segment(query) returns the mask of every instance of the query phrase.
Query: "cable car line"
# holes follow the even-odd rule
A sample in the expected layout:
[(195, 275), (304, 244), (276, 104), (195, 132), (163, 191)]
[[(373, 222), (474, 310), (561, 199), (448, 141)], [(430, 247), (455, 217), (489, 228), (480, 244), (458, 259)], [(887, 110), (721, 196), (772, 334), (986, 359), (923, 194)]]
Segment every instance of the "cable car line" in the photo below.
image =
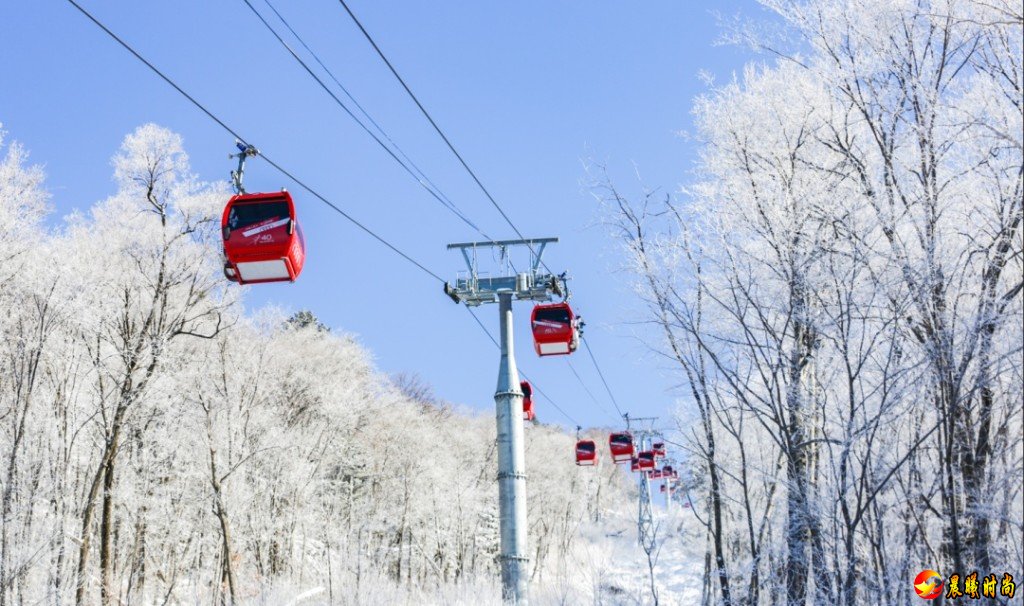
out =
[[(317, 63), (359, 111), (388, 142), (416, 173), (418, 180), (422, 180), (436, 191), (439, 196), (443, 198), (446, 203), (456, 208), (463, 217), (465, 216), (442, 190), (425, 174), (384, 129), (368, 112), (342, 83), (283, 16), (269, 0), (263, 0), (266, 4), (299, 43), (313, 58)], [(487, 237), (474, 223), (470, 225), (479, 232)]]
[(74, 0), (66, 0), (71, 4), (95, 24), (159, 76), (225, 130), (231, 134), (242, 143), (248, 145), (245, 139), (216, 116), (146, 59), (137, 52), (85, 9)]
[[(353, 12), (345, 0), (338, 1), (388, 68), (431, 125), (487, 198), (517, 235), (522, 239), (526, 239), (505, 211), (471, 168), (420, 101)], [(601, 378), (608, 393), (621, 417), (623, 414), (609, 387), (602, 371), (588, 343), (587, 349), (591, 359)], [(549, 273), (555, 274), (542, 259), (541, 263)], [(531, 252), (535, 254), (531, 245), (527, 245)]]
[(249, 0), (242, 0), (262, 23), (265, 27), (305, 70), (335, 102), (342, 109), (387, 153), (429, 193), (442, 205), (473, 229), (489, 240), (493, 240), (478, 227), (453, 203), (440, 195), (425, 183), (423, 179), (419, 178), (412, 169), (401, 160), (391, 148), (355, 115), (352, 111), (323, 81), (280, 35), (255, 8)]
[[(354, 115), (324, 84), (290, 48), (247, 0), (243, 0), (268, 29), (331, 97), (397, 162), (429, 193), (474, 230), (490, 242), (496, 241), (471, 221), (465, 214), (416, 164), (356, 99), (289, 23), (269, 0), (263, 0), (270, 9), (301, 45), (366, 118), (379, 132), (381, 136), (389, 142), (408, 164), (408, 167)], [(510, 259), (508, 262), (512, 269), (518, 273), (514, 263)]]
[[(339, 0), (339, 2), (386, 65), (447, 146), (483, 193), (520, 239), (526, 239), (518, 228), (457, 150), (391, 63), (379, 47), (373, 38), (364, 27), (344, 0)], [(541, 263), (549, 273), (555, 274), (542, 259)], [(532, 246), (528, 245), (532, 253), (534, 252)]]
[(588, 341), (585, 337), (581, 337), (587, 351), (602, 381), (607, 392), (620, 416), (624, 418), (625, 416), (618, 404), (598, 363), (593, 353)]
[[(244, 136), (232, 128), (127, 43), (101, 22), (75, 0), (66, 0), (116, 42), (135, 57), (223, 129), (234, 137), (245, 147), (251, 147)], [(257, 154), (271, 166), (379, 242), (432, 277), (443, 283), (445, 280), (433, 272), (337, 206), (290, 171), (261, 152)], [(578, 423), (560, 407), (541, 389), (535, 388), (542, 395), (562, 414), (573, 424)], [(467, 310), (484, 332), (496, 346), (500, 346), (475, 314), (467, 306)]]
[[(578, 422), (554, 402), (554, 400), (535, 384), (524, 372), (519, 371), (523, 378), (530, 382), (534, 390), (546, 398), (553, 407), (557, 410), (568, 420), (574, 425), (579, 426)], [(470, 307), (465, 307), (477, 324), (492, 342), (496, 348), (500, 349), (500, 344)]]
[[(74, 0), (66, 0), (96, 25), (171, 86), (211, 119), (243, 144), (249, 146), (247, 140), (218, 117), (135, 50), (132, 46), (119, 37)], [(340, 208), (285, 168), (260, 152), (259, 156), (271, 166), (328, 206), (357, 227), (418, 268), (444, 284), (444, 279), (424, 266)]]
[(617, 417), (608, 410), (604, 405), (600, 403), (578, 373), (569, 358), (564, 358), (571, 371), (590, 398), (604, 413), (614, 420), (621, 418), (622, 417)]
[[(204, 105), (186, 91), (173, 80), (95, 17), (75, 0), (66, 0), (69, 3), (110, 37), (174, 89), (214, 122), (244, 145), (250, 146), (247, 139), (221, 119)], [(294, 174), (263, 153), (258, 154), (272, 167), (371, 237), (428, 275), (444, 284), (445, 280), (422, 264), (346, 212)], [(324, 84), (277, 34), (247, 0), (243, 0), (257, 15), (260, 19), (303, 66), (360, 125), (393, 157), (407, 170), (411, 170), (396, 157), (394, 153), (360, 121), (356, 117)], [(621, 409), (614, 397), (591, 349), (588, 342), (584, 339), (584, 343), (608, 393), (621, 415)], [(469, 170), (478, 184), (516, 233), (521, 236), (519, 231), (463, 160), (463, 165)], [(536, 388), (552, 405), (556, 409), (574, 425), (579, 424), (560, 407), (542, 390)], [(467, 308), (471, 315), (497, 347), (497, 342), (475, 314)], [(447, 140), (431, 118), (431, 122), (442, 136)], [(435, 192), (427, 188), (433, 195), (441, 201)], [(460, 217), (469, 224), (476, 229), (465, 217)], [(363, 29), (365, 36), (370, 37)], [(490, 238), (483, 233), (484, 237)]]
[[(497, 202), (420, 102), (351, 10), (345, 0), (338, 0), (345, 10), (414, 102), (462, 165), (493, 205), (512, 228), (522, 241), (526, 239)], [(655, 544), (649, 492), (649, 473), (656, 469), (656, 458), (653, 451), (639, 452), (636, 457), (631, 457), (633, 471), (641, 471), (641, 478), (639, 496), (640, 502), (638, 523), (640, 543), (649, 555)], [(596, 463), (596, 446), (593, 441), (581, 441), (577, 432), (576, 465)], [(588, 353), (615, 407), (626, 421), (628, 427), (628, 417), (623, 414), (591, 349), (588, 342), (585, 342)], [(510, 567), (511, 583), (503, 577), (503, 589), (514, 595), (517, 602), (520, 593), (518, 567)], [(522, 497), (513, 485), (510, 489), (510, 500), (514, 503), (515, 499)], [(518, 543), (512, 540), (512, 555), (519, 555), (517, 551)], [(503, 535), (502, 549), (505, 547), (504, 535), (507, 526), (503, 517), (502, 531)], [(550, 274), (555, 274), (539, 256), (537, 258)], [(538, 355), (544, 355), (536, 338), (535, 329), (535, 343)], [(514, 534), (516, 525), (514, 519), (508, 527)], [(483, 324), (473, 315), (479, 325), (490, 336)], [(531, 245), (527, 244), (532, 254), (537, 255)], [(610, 439), (614, 451), (614, 433)], [(503, 500), (502, 513), (506, 513), (505, 505)], [(515, 505), (510, 504), (508, 511), (512, 511)], [(630, 450), (632, 450), (632, 439), (630, 435)], [(565, 353), (572, 353), (572, 346)], [(497, 345), (497, 341), (491, 336), (492, 341)], [(568, 299), (568, 291), (563, 298)], [(503, 484), (501, 490), (507, 490)], [(646, 443), (643, 437), (641, 443)], [(667, 488), (667, 482), (662, 489)]]

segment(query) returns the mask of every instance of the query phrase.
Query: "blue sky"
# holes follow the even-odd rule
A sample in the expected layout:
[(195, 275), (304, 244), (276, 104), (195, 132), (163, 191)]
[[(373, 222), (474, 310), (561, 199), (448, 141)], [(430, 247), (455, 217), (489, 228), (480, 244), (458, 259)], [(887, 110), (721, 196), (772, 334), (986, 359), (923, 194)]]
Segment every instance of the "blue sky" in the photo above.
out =
[[(639, 306), (620, 267), (621, 258), (584, 183), (583, 159), (603, 161), (624, 191), (636, 191), (634, 164), (647, 185), (672, 191), (687, 180), (697, 148), (678, 132), (691, 130), (690, 101), (705, 89), (697, 75), (702, 69), (724, 82), (752, 58), (742, 49), (713, 45), (720, 32), (715, 13), (763, 18), (766, 14), (750, 0), (711, 2), (351, 2), (350, 6), (474, 170), (526, 236), (560, 236), (544, 257), (551, 269), (571, 271), (574, 307), (587, 319), (586, 335), (622, 408), (635, 416), (668, 415), (677, 396), (671, 371), (636, 337), (655, 338), (638, 321)], [(85, 7), (256, 146), (436, 273), (453, 278), (463, 261), (444, 244), (481, 238), (437, 203), (344, 114), (260, 24), (241, 0), (156, 2), (80, 0)], [(64, 1), (6, 2), (0, 10), (0, 120), (9, 138), (25, 144), (33, 162), (45, 164), (56, 223), (75, 208), (84, 209), (113, 192), (111, 157), (127, 132), (150, 121), (182, 134), (195, 172), (204, 180), (227, 179), (234, 140)], [(247, 306), (273, 305), (311, 310), (333, 329), (356, 334), (385, 372), (417, 372), (446, 400), (491, 411), (498, 360), (496, 350), (465, 311), (447, 299), (433, 280), (362, 233), (260, 161), (247, 166), (246, 185), (251, 192), (286, 187), (295, 194), (307, 241), (308, 262), (298, 283), (251, 287)], [(275, 6), (403, 149), (478, 226), (495, 238), (515, 236), (457, 162), (335, 0), (277, 0)], [(516, 304), (516, 341), (519, 366), (575, 420), (585, 426), (610, 425), (612, 406), (585, 351), (572, 355), (572, 363), (601, 404), (592, 402), (562, 357), (536, 358), (528, 330), (529, 303)], [(540, 420), (570, 424), (542, 398), (536, 407)], [(496, 333), (497, 305), (478, 309), (481, 319)], [(263, 0), (252, 1), (274, 24)]]

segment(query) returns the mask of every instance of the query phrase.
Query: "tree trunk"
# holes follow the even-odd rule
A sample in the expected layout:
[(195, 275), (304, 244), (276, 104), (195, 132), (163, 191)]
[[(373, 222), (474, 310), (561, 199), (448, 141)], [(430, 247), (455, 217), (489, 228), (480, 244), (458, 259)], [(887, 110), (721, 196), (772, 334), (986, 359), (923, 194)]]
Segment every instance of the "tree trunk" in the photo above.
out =
[(216, 512), (218, 517), (222, 534), (222, 541), (224, 556), (224, 574), (227, 579), (232, 604), (237, 604), (237, 587), (233, 565), (232, 536), (228, 516), (219, 492), (218, 491)]
[(106, 461), (110, 451), (108, 445), (103, 458), (97, 468), (91, 484), (84, 508), (79, 550), (79, 557), (76, 574), (76, 595), (75, 602), (76, 606), (82, 606), (85, 602), (85, 596), (88, 584), (87, 579), (87, 572), (91, 541), (91, 527), (94, 515), (96, 502), (106, 467)]
[[(805, 469), (804, 461), (799, 451), (788, 454), (787, 473), (787, 513), (786, 534), (787, 548), (786, 571), (787, 603), (791, 606), (805, 606), (809, 567), (808, 558), (808, 514), (805, 493), (806, 488), (802, 479)], [(799, 428), (792, 428), (789, 440), (800, 437)]]
[(959, 457), (962, 442), (956, 436), (961, 424), (957, 417), (964, 413), (951, 396), (952, 388), (944, 381), (939, 386), (938, 398), (939, 402), (938, 410), (945, 416), (944, 451), (941, 461), (943, 476), (943, 513), (947, 523), (944, 527), (943, 551), (947, 561), (953, 563), (953, 570), (964, 571), (961, 531), (961, 521), (962, 507), (960, 502), (962, 497), (962, 488), (957, 482), (962, 466)]
[[(120, 430), (126, 406), (120, 406), (115, 414), (112, 430), (104, 448), (104, 452), (91, 483), (83, 514), (82, 530), (79, 551), (79, 560), (77, 568), (76, 606), (82, 606), (85, 602), (85, 596), (88, 588), (87, 573), (91, 542), (91, 528), (101, 484), (105, 487), (104, 502), (104, 524), (109, 524), (110, 518), (107, 510), (108, 506), (112, 508), (112, 501), (108, 501), (113, 483), (112, 479), (108, 482), (105, 477), (108, 469), (113, 472), (113, 460), (116, 456)], [(108, 588), (105, 581), (107, 577), (104, 568), (103, 579), (103, 603), (107, 604), (106, 592)], [(102, 530), (101, 540), (109, 541), (109, 526)], [(109, 549), (105, 557), (109, 565)]]
[(968, 541), (973, 568), (987, 571), (992, 569), (990, 554), (991, 533), (990, 520), (993, 515), (989, 508), (992, 500), (986, 490), (988, 480), (991, 449), (991, 431), (994, 397), (991, 385), (991, 355), (995, 321), (987, 323), (983, 328), (979, 346), (979, 384), (978, 431), (974, 448), (969, 459), (970, 466), (964, 469), (964, 479), (966, 503), (966, 510), (970, 516), (970, 524)]
[[(117, 592), (114, 587), (113, 578), (112, 538), (113, 530), (113, 496), (115, 465), (115, 458), (112, 454), (107, 460), (104, 471), (102, 514), (100, 528), (101, 603), (105, 606), (111, 606), (116, 600)], [(114, 433), (112, 449), (116, 452), (117, 447), (118, 433)]]
[(233, 557), (231, 528), (223, 496), (221, 480), (218, 476), (216, 461), (216, 450), (212, 446), (209, 450), (211, 475), (211, 484), (214, 491), (215, 501), (215, 512), (217, 516), (222, 534), (223, 566), (223, 575), (227, 581), (231, 600), (231, 604), (237, 604), (237, 588), (233, 564)]
[[(803, 606), (806, 602), (807, 583), (811, 566), (808, 560), (812, 531), (817, 525), (816, 516), (811, 507), (811, 495), (813, 488), (811, 461), (812, 446), (808, 444), (809, 433), (807, 425), (810, 417), (807, 394), (811, 391), (808, 387), (813, 379), (813, 356), (817, 336), (809, 321), (809, 308), (805, 286), (800, 277), (795, 277), (789, 294), (794, 328), (794, 345), (789, 357), (788, 386), (786, 408), (788, 420), (785, 432), (784, 449), (787, 460), (787, 520), (786, 527), (787, 549), (786, 575), (787, 597), (789, 606)], [(794, 276), (800, 275), (794, 270)]]
[(14, 487), (17, 481), (17, 454), (19, 450), (19, 443), (22, 432), (15, 432), (15, 441), (12, 445), (8, 464), (7, 475), (3, 490), (2, 505), (0, 509), (0, 606), (7, 606), (7, 586), (12, 582), (11, 575), (13, 571), (9, 572), (11, 556), (9, 552), (9, 532), (12, 525), (11, 515), (13, 510), (14, 492)]

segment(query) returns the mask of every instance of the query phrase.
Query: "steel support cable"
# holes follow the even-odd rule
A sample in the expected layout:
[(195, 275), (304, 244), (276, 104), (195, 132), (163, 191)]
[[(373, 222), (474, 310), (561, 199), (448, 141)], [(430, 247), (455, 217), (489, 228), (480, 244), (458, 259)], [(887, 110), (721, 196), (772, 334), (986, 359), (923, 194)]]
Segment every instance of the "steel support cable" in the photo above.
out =
[(594, 355), (587, 339), (581, 337), (582, 340), (591, 359), (608, 394), (620, 416), (624, 418), (625, 416), (618, 404), (598, 363)]
[[(526, 238), (458, 151), (417, 97), (348, 5), (346, 0), (338, 0), (346, 12), (418, 108), (483, 193), (521, 240)], [(614, 405), (620, 416), (624, 416), (588, 343), (584, 340), (589, 355)], [(549, 273), (555, 274), (541, 258), (541, 263)], [(536, 254), (532, 246), (528, 244), (531, 253)]]
[(441, 196), (416, 175), (414, 171), (400, 159), (396, 153), (375, 133), (358, 118), (355, 114), (327, 85), (294, 50), (256, 9), (249, 0), (242, 0), (266, 28), (301, 66), (335, 102), (348, 115), (396, 162), (436, 200), (466, 224), (489, 240), (493, 240), (481, 230), (452, 203)]
[[(269, 0), (264, 0), (265, 3), (301, 45), (340, 89), (367, 120), (380, 132), (381, 136), (389, 142), (403, 159), (408, 162), (409, 167), (403, 166), (405, 170), (411, 174), (415, 171), (413, 178), (433, 196), (444, 204), (464, 222), (490, 242), (494, 242), (493, 238), (473, 223), (451, 200), (415, 163), (387, 133), (355, 98), (297, 32), (291, 26)], [(353, 116), (357, 123), (372, 136), (366, 126)], [(516, 273), (519, 273), (510, 259), (509, 264)], [(276, 34), (264, 21), (270, 31)], [(256, 12), (250, 4), (250, 9)], [(307, 73), (310, 68), (306, 67)], [(403, 163), (396, 158), (397, 162)], [(534, 252), (531, 245), (530, 250)], [(324, 86), (321, 81), (320, 86)], [(383, 145), (379, 140), (379, 144)]]
[[(409, 165), (416, 174), (418, 178), (434, 189), (441, 198), (465, 216), (451, 200), (408, 155), (350, 92), (312, 49), (269, 0), (264, 0), (265, 3), (298, 42), (313, 58), (316, 62), (367, 120)], [(491, 239), (475, 225), (470, 226), (489, 239)]]
[[(482, 192), (520, 239), (527, 240), (522, 233), (468, 164), (410, 88), (350, 8), (345, 0), (338, 0), (342, 6), (359, 29), (428, 121)], [(541, 258), (541, 263), (550, 274), (554, 273)], [(536, 254), (532, 246), (528, 244), (531, 253)]]
[[(74, 7), (120, 45), (223, 129), (245, 145), (249, 145), (245, 137), (229, 126), (138, 52), (74, 0), (66, 0)], [(258, 156), (263, 158), (267, 163), (363, 231), (394, 252), (427, 274), (441, 282), (445, 280), (393, 245), (337, 206), (292, 173), (261, 152)], [(562, 415), (574, 425), (579, 424), (539, 388), (535, 386), (539, 394), (543, 395)], [(467, 306), (467, 310), (495, 346), (501, 347), (475, 314)], [(524, 372), (523, 376), (529, 380)]]
[[(472, 228), (489, 241), (494, 242), (493, 238), (483, 231), (470, 220), (465, 215), (451, 200), (415, 163), (387, 133), (355, 98), (303, 39), (294, 29), (269, 0), (264, 0), (265, 3), (295, 38), (304, 49), (310, 54), (317, 63), (331, 79), (352, 102), (353, 104), (380, 133), (395, 149), (405, 160), (416, 174), (412, 176), (432, 195), (436, 198), (443, 199), (443, 204), (446, 203), (450, 210)], [(264, 20), (263, 21), (264, 25), (277, 37), (280, 42), (281, 39)], [(353, 116), (363, 129), (373, 136), (368, 130), (366, 126)], [(517, 274), (519, 272), (509, 258), (508, 263)], [(248, 4), (250, 9), (259, 16), (248, 0), (243, 0)], [(408, 167), (403, 166), (407, 172), (411, 172)], [(325, 86), (317, 79), (321, 86)], [(306, 67), (307, 72), (311, 71)], [(378, 140), (378, 144), (383, 144)], [(294, 51), (291, 55), (295, 56)], [(338, 101), (336, 97), (334, 101)], [(430, 187), (426, 187), (428, 183)]]
[[(381, 58), (403, 89), (407, 92), (420, 111), (447, 146), (459, 161), (459, 162), (483, 193), (486, 198), (498, 211), (516, 234), (522, 240), (526, 240), (526, 238), (505, 211), (495, 198), (483, 184), (452, 142), (444, 133), (413, 91), (396, 70), (375, 40), (361, 23), (345, 0), (338, 0), (355, 25)], [(588, 344), (587, 349), (606, 390), (619, 414), (623, 415), (622, 408), (619, 407), (604, 378), (604, 374)], [(542, 258), (541, 263), (550, 274), (555, 273)], [(531, 254), (537, 254), (533, 246), (526, 244)]]
[[(249, 145), (246, 139), (239, 133), (224, 122), (139, 53), (130, 45), (118, 36), (83, 7), (74, 0), (66, 0), (115, 41), (128, 51), (151, 70), (223, 129), (244, 144)], [(262, 153), (258, 154), (270, 165), (312, 195), (321, 201), (363, 231), (394, 252), (427, 274), (441, 282), (446, 281), (438, 275), (424, 266), (340, 208), (292, 173)], [(355, 120), (391, 155), (408, 171), (408, 167), (401, 163), (391, 150), (362, 123), (355, 116), (326, 86), (279, 36), (247, 0), (243, 0), (275, 36), (317, 81), (343, 108)], [(584, 339), (588, 352), (617, 410), (621, 413), (621, 409), (618, 405), (591, 350), (588, 342)], [(546, 394), (538, 388), (539, 393), (549, 400), (553, 406), (575, 424), (575, 421)], [(469, 310), (473, 317), (493, 342), (495, 340), (486, 329), (477, 316)], [(501, 213), (522, 239), (522, 235), (503, 212)], [(377, 48), (367, 33), (363, 29), (364, 33), (373, 45)], [(437, 197), (433, 190), (427, 190)], [(387, 60), (381, 52), (382, 59)], [(447, 140), (438, 128), (439, 133)], [(426, 114), (425, 110), (420, 106), (421, 110)], [(432, 119), (431, 123), (437, 128)], [(401, 78), (394, 71), (396, 77)], [(478, 184), (483, 188), (478, 179)], [(452, 152), (458, 153), (452, 148)], [(356, 16), (352, 15), (354, 21)], [(487, 235), (480, 232), (489, 239)], [(472, 226), (471, 222), (467, 222)]]
[[(557, 405), (553, 399), (529, 379), (525, 372), (520, 371), (521, 376), (531, 383), (531, 387), (541, 395), (559, 412), (573, 425), (578, 427), (579, 423), (563, 409)], [(480, 328), (496, 347), (500, 350), (500, 345), (496, 338), (491, 333), (471, 308), (465, 307)]]
[(308, 192), (320, 200), (366, 233), (391, 250), (430, 276), (443, 283), (447, 282), (443, 278), (420, 263), (341, 209), (296, 176), (266, 156), (260, 155), (269, 164)]
[[(494, 242), (494, 239), (473, 223), (450, 199), (405, 153), (340, 82), (318, 56), (284, 18), (269, 0), (263, 0), (271, 10), (312, 57), (368, 120), (394, 147), (408, 162), (408, 167), (363, 123), (348, 108), (302, 60), (253, 6), (248, 0), (242, 0), (271, 33), (345, 112), (366, 132), (429, 193), (469, 226), (489, 241)], [(519, 272), (509, 258), (509, 264), (516, 273)]]
[(597, 399), (579, 374), (570, 360), (567, 357), (565, 360), (572, 373), (588, 395), (598, 408), (614, 420), (618, 419)]
[[(84, 8), (74, 0), (66, 0), (73, 6), (114, 40), (133, 55), (217, 124), (245, 145), (249, 145), (246, 139), (228, 125), (146, 59), (130, 45), (119, 37)], [(446, 282), (440, 276), (427, 268), (353, 217), (308, 185), (292, 173), (268, 157), (260, 153), (259, 155), (271, 166), (370, 236), (424, 272), (441, 282)]]

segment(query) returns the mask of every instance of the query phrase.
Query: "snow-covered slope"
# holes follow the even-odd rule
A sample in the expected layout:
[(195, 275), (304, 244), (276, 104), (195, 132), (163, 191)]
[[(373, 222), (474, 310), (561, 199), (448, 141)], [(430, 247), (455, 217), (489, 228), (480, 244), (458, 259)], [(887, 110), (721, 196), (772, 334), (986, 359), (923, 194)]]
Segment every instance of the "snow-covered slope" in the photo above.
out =
[[(532, 606), (648, 606), (656, 603), (651, 591), (647, 557), (637, 542), (636, 511), (632, 507), (606, 513), (598, 522), (586, 522), (580, 527), (576, 542), (552, 570), (535, 574), (531, 583), (530, 602)], [(688, 606), (700, 603), (703, 569), (702, 532), (690, 509), (679, 509), (667, 514), (663, 508), (656, 508), (654, 515), (658, 531), (658, 547), (655, 553), (655, 587), (659, 606)], [(396, 586), (389, 580), (383, 578), (363, 584), (361, 591), (341, 597), (340, 603), (365, 605), (456, 606), (498, 606), (502, 603), (497, 578), (479, 578), (427, 589)], [(332, 603), (325, 587), (279, 588), (260, 597), (259, 604), (293, 604), (297, 606), (318, 606)], [(339, 603), (337, 592), (333, 603)]]
[[(550, 604), (641, 605), (654, 604), (647, 557), (637, 541), (636, 507), (610, 513), (597, 523), (583, 526), (577, 543), (568, 561), (567, 582), (550, 584), (538, 583), (533, 592), (534, 603), (546, 606)], [(662, 507), (654, 510), (658, 541), (653, 557), (658, 605), (680, 606), (700, 603), (703, 569), (702, 534), (696, 520), (689, 509), (677, 509), (667, 513)]]

